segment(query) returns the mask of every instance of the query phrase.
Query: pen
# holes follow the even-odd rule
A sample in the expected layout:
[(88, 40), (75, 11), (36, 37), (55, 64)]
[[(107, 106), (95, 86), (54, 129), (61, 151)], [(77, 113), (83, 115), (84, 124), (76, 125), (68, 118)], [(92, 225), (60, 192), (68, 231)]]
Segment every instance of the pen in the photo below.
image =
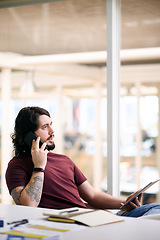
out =
[(75, 209), (71, 210), (67, 210), (69, 211), (66, 210), (59, 213), (61, 214), (68, 213), (66, 214), (72, 213), (78, 211), (78, 209)]
[(7, 222), (7, 225), (16, 224), (23, 222), (25, 222), (25, 223), (29, 221), (27, 219), (24, 219), (20, 220), (11, 222)]
[(23, 220), (11, 222), (6, 224), (9, 224), (7, 225), (14, 224), (11, 228), (12, 229), (19, 226), (20, 225), (28, 223), (28, 220), (27, 219), (23, 219)]

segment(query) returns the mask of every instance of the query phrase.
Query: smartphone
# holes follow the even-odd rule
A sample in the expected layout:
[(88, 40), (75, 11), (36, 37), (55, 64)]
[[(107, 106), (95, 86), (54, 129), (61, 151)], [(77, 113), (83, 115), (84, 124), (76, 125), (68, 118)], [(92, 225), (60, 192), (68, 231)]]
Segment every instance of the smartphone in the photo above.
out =
[[(24, 139), (24, 140), (29, 147), (31, 148), (32, 146), (32, 142), (34, 138), (36, 141), (37, 137), (37, 136), (34, 132), (30, 131), (26, 134), (26, 135)], [(40, 139), (39, 146), (40, 147), (41, 147), (43, 143)], [(47, 146), (44, 148), (47, 149)]]

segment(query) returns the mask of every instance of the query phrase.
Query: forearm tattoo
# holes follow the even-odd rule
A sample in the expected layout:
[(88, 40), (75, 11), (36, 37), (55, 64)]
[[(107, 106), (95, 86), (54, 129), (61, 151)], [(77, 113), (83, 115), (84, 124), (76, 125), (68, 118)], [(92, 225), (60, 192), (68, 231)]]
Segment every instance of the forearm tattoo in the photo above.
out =
[(42, 191), (43, 184), (43, 180), (42, 177), (38, 176), (34, 177), (32, 182), (29, 183), (29, 184), (25, 190), (28, 196), (30, 196), (30, 200), (33, 201), (40, 202)]
[(11, 194), (13, 199), (15, 203), (15, 204), (19, 204), (19, 199), (21, 195), (21, 193), (23, 190), (23, 188), (18, 191), (17, 192), (16, 188), (12, 190)]

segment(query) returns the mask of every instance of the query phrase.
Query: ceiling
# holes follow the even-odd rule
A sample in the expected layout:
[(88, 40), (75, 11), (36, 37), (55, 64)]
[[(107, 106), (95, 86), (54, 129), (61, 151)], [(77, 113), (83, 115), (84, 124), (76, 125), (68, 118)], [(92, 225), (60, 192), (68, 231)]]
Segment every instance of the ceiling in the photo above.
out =
[[(8, 54), (8, 52), (20, 54), (27, 56), (44, 55), (79, 53), (106, 51), (107, 47), (106, 25), (106, 0), (62, 0), (49, 3), (0, 9), (0, 52)], [(160, 47), (160, 0), (121, 0), (121, 49), (158, 48)], [(70, 86), (75, 82), (75, 77), (78, 82), (89, 84), (90, 80), (95, 82), (99, 77), (104, 83), (106, 73), (103, 68), (107, 63), (104, 61), (100, 63), (96, 62), (94, 64), (88, 61), (85, 66), (75, 65), (59, 66), (55, 67), (53, 63), (48, 66), (36, 66), (36, 70), (35, 78), (36, 84), (43, 88), (44, 86), (44, 75), (47, 79), (48, 87), (53, 84), (53, 88), (59, 79), (64, 82), (68, 82)], [(160, 55), (156, 59), (146, 58), (145, 60), (128, 62), (132, 65), (136, 63), (147, 64), (145, 69), (143, 66), (143, 74), (148, 67), (156, 64), (156, 75), (154, 79), (160, 81), (160, 73), (157, 69), (159, 69)], [(18, 89), (21, 84), (21, 81), (16, 74), (14, 84)], [(130, 66), (126, 71), (131, 73), (131, 68), (135, 78), (135, 68)], [(21, 71), (19, 73), (20, 79), (24, 78)], [(129, 64), (127, 61), (122, 61), (123, 65)], [(145, 74), (142, 79), (152, 75)], [(6, 55), (8, 60), (11, 59), (9, 55)], [(43, 70), (43, 74), (39, 75), (39, 72)], [(57, 75), (54, 79), (52, 74)], [(39, 80), (36, 80), (37, 75)], [(127, 78), (125, 74), (124, 78)]]
[[(8, 8), (4, 9), (0, 9), (0, 52), (13, 52), (28, 55), (37, 55), (50, 54), (71, 53), (97, 51), (106, 50), (106, 0), (67, 0), (63, 1), (57, 1), (52, 3), (38, 4), (34, 5)], [(121, 22), (121, 48), (124, 49), (160, 47), (160, 0), (121, 0), (121, 11), (122, 15)]]

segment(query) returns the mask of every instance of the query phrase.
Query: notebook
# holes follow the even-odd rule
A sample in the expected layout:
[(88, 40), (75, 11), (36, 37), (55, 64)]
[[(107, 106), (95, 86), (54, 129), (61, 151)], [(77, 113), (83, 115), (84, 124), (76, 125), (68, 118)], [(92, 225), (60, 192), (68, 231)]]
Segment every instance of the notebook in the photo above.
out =
[(55, 221), (68, 222), (68, 220), (72, 222), (80, 223), (88, 226), (93, 227), (117, 222), (124, 221), (124, 218), (116, 215), (108, 211), (104, 210), (97, 210), (78, 208), (67, 208), (69, 209), (57, 210), (49, 210), (44, 212), (43, 215), (48, 216), (48, 220), (53, 221), (51, 220)]

